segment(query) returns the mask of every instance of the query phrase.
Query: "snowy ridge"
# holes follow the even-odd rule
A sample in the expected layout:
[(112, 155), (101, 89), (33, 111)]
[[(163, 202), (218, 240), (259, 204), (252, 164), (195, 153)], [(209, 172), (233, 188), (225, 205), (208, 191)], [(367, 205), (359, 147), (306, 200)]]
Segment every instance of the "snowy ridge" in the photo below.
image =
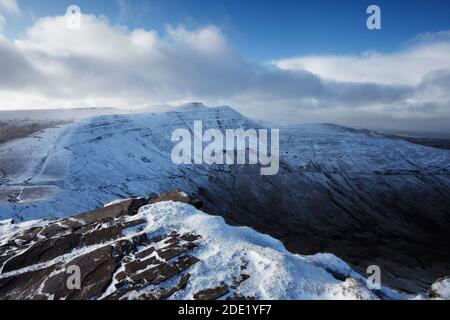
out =
[[(98, 207), (107, 202), (120, 198), (126, 198), (162, 192), (167, 185), (193, 191), (200, 185), (209, 184), (203, 175), (220, 175), (216, 168), (203, 165), (191, 167), (173, 165), (170, 156), (172, 145), (169, 137), (176, 128), (186, 128), (192, 131), (194, 121), (202, 120), (205, 129), (216, 128), (221, 130), (241, 128), (260, 128), (261, 124), (241, 115), (229, 107), (209, 108), (197, 103), (183, 106), (174, 111), (163, 113), (123, 114), (106, 115), (80, 120), (70, 124), (51, 128), (27, 138), (0, 145), (0, 218), (14, 217), (23, 220), (45, 217), (50, 218), (66, 216)], [(450, 171), (450, 151), (424, 147), (362, 131), (331, 125), (314, 124), (282, 128), (280, 144), (282, 167), (298, 173), (312, 174), (332, 173), (354, 175), (413, 175), (418, 173), (433, 175), (434, 182), (450, 187), (450, 181), (446, 177)], [(321, 184), (322, 177), (316, 177), (317, 182)]]
[[(138, 216), (147, 220), (146, 232), (160, 232), (164, 230), (174, 230), (180, 233), (191, 233), (203, 236), (202, 244), (196, 252), (196, 257), (202, 261), (194, 266), (189, 270), (195, 276), (184, 291), (178, 293), (172, 298), (177, 299), (192, 299), (194, 294), (206, 287), (213, 288), (218, 287), (223, 283), (232, 283), (243, 273), (250, 275), (249, 279), (243, 282), (234, 293), (240, 296), (261, 299), (288, 299), (292, 300), (303, 299), (380, 299), (377, 295), (366, 287), (364, 278), (355, 272), (343, 261), (331, 254), (320, 254), (313, 256), (306, 256), (294, 255), (287, 251), (281, 242), (266, 235), (262, 235), (247, 227), (232, 227), (225, 224), (223, 218), (210, 216), (188, 205), (172, 202), (165, 202), (141, 208)], [(384, 288), (383, 293), (394, 298), (406, 297)], [(343, 281), (338, 280), (329, 272), (324, 269), (345, 275), (347, 279)]]
[(180, 167), (172, 164), (170, 156), (172, 145), (170, 140), (172, 132), (178, 128), (187, 128), (192, 130), (194, 121), (201, 119), (206, 127), (217, 128), (238, 128), (257, 127), (259, 126), (228, 107), (210, 108), (196, 104), (183, 106), (179, 111), (163, 113), (152, 113), (121, 115), (107, 115), (81, 120), (72, 124), (49, 129), (27, 138), (0, 145), (0, 158), (2, 162), (0, 169), (0, 218), (13, 217), (28, 220), (42, 217), (47, 218), (63, 217), (95, 208), (115, 199), (147, 195), (152, 192), (157, 193), (164, 191), (168, 184), (188, 190), (194, 189), (196, 184), (206, 181), (204, 177), (184, 179), (195, 171), (205, 174), (212, 169), (206, 165), (198, 168)]
[[(83, 214), (72, 218), (53, 222), (36, 221), (15, 225), (5, 221), (1, 223), (0, 258), (6, 256), (0, 274), (0, 298), (13, 299), (221, 299), (356, 299), (360, 300), (413, 298), (383, 287), (379, 290), (368, 290), (364, 277), (355, 272), (343, 261), (331, 254), (321, 254), (310, 256), (295, 255), (287, 251), (281, 242), (246, 227), (232, 227), (226, 224), (222, 218), (208, 215), (185, 203), (155, 200), (151, 204), (141, 207), (135, 215), (122, 216), (117, 212), (123, 212), (133, 201), (111, 204), (96, 212)], [(73, 265), (79, 265), (83, 273), (93, 274), (83, 278), (81, 290), (70, 290), (61, 285), (67, 277), (65, 269)], [(62, 251), (57, 248), (45, 249), (48, 242), (72, 243), (68, 250)], [(85, 245), (79, 247), (74, 244), (73, 237), (82, 231)], [(184, 193), (169, 194), (174, 200), (188, 201)], [(37, 238), (26, 244), (27, 235), (37, 233)], [(36, 249), (40, 258), (30, 265), (36, 254)], [(11, 248), (12, 243), (18, 245), (17, 249)], [(118, 226), (123, 232), (116, 233)], [(114, 222), (109, 219), (115, 215)]]

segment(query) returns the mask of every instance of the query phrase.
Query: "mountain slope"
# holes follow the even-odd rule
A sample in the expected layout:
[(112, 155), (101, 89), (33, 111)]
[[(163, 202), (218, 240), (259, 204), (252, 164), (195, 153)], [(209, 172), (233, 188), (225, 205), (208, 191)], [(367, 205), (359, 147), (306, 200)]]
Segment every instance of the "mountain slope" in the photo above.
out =
[(368, 265), (378, 264), (383, 271), (383, 278), (389, 285), (410, 292), (425, 292), (436, 279), (450, 274), (450, 178), (450, 151), (425, 147), (393, 139), (368, 131), (355, 130), (328, 124), (302, 125), (280, 128), (280, 172), (275, 176), (261, 176), (258, 166), (209, 166), (205, 165), (177, 166), (171, 163), (170, 154), (173, 145), (170, 140), (172, 132), (179, 128), (188, 128), (192, 133), (194, 120), (202, 120), (204, 129), (260, 128), (262, 124), (246, 118), (228, 107), (208, 108), (195, 103), (173, 112), (101, 116), (46, 130), (32, 137), (0, 145), (0, 217), (27, 220), (44, 217), (58, 218), (100, 207), (105, 203), (118, 198), (127, 198), (163, 192), (169, 189), (180, 188), (204, 201), (206, 212), (223, 216), (229, 224), (248, 226), (281, 240), (291, 252), (310, 254), (321, 252), (331, 252), (343, 258), (363, 273)]
[(161, 186), (178, 186), (192, 191), (199, 182), (192, 180), (207, 181), (207, 176), (201, 176), (200, 172), (205, 175), (212, 169), (208, 166), (190, 167), (183, 167), (172, 164), (170, 156), (173, 145), (170, 140), (172, 132), (178, 128), (193, 129), (194, 120), (203, 120), (205, 128), (226, 128), (253, 127), (258, 125), (229, 108), (211, 109), (197, 105), (184, 107), (182, 111), (156, 114), (116, 115), (96, 117), (56, 128), (52, 128), (26, 139), (17, 140), (0, 146), (1, 171), (3, 175), (0, 199), (0, 217), (5, 218), (14, 217), (20, 219), (28, 219), (44, 217), (60, 217), (92, 209), (116, 198), (143, 195), (164, 191)]

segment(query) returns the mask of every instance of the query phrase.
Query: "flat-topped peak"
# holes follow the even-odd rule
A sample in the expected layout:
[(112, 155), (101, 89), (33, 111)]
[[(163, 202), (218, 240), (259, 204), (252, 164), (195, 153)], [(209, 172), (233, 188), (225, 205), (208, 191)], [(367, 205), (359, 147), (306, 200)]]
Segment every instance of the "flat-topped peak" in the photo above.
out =
[(208, 108), (202, 103), (200, 102), (193, 102), (191, 103), (187, 103), (180, 106), (180, 109), (185, 110), (200, 110)]

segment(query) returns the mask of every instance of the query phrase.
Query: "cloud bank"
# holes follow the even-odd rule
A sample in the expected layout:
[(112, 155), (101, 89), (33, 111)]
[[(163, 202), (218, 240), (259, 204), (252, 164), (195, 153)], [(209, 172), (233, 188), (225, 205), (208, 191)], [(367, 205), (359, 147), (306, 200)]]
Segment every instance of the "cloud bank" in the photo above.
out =
[(310, 56), (284, 59), (271, 62), (282, 70), (306, 70), (326, 79), (348, 82), (356, 82), (360, 83), (369, 82), (384, 84), (395, 84), (418, 85), (430, 72), (440, 70), (450, 70), (450, 32), (442, 32), (434, 35), (430, 34), (418, 36), (407, 48), (390, 54), (385, 54), (372, 51), (367, 52), (360, 55), (322, 56)]
[(0, 9), (3, 9), (10, 13), (20, 13), (20, 11), (17, 0), (0, 0)]
[[(194, 100), (213, 105), (229, 104), (248, 115), (265, 119), (292, 121), (335, 122), (360, 126), (372, 126), (377, 122), (402, 121), (412, 123), (446, 119), (450, 119), (450, 42), (445, 32), (438, 35), (427, 35), (417, 39), (401, 51), (390, 54), (371, 52), (356, 56), (325, 56), (292, 58), (274, 61), (267, 66), (250, 62), (235, 49), (220, 29), (212, 25), (192, 29), (168, 26), (162, 35), (153, 30), (133, 29), (111, 24), (106, 17), (83, 15), (81, 30), (67, 30), (65, 16), (41, 18), (19, 39), (11, 40), (0, 36), (0, 109), (11, 109), (62, 107), (140, 107), (155, 104), (176, 104)], [(2, 4), (15, 2), (0, 0)]]

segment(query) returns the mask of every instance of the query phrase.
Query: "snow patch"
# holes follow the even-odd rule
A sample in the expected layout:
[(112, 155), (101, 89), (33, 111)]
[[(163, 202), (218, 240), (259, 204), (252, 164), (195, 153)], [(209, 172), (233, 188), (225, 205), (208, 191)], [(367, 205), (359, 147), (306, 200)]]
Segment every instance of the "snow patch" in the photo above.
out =
[(450, 277), (446, 277), (446, 278), (439, 280), (432, 285), (431, 289), (434, 294), (435, 295), (439, 298), (447, 300), (450, 300)]

